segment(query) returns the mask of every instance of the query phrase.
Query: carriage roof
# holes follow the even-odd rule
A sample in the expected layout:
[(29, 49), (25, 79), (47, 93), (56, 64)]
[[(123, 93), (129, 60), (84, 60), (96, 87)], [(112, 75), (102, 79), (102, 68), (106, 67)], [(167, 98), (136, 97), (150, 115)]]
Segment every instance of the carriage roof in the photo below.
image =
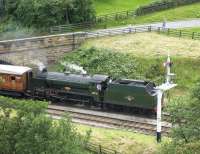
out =
[(25, 74), (23, 73), (33, 70), (31, 68), (22, 66), (18, 66), (8, 65), (4, 65), (0, 64), (0, 73), (3, 74), (9, 74), (16, 75), (20, 75)]

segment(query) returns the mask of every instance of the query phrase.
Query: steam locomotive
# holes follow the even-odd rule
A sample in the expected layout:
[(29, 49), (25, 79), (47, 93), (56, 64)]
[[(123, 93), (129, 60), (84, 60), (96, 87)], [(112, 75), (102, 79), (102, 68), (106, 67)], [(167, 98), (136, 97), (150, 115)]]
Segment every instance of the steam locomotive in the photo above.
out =
[(132, 112), (137, 109), (147, 111), (155, 111), (157, 103), (157, 100), (155, 92), (155, 84), (151, 82), (147, 81), (138, 80), (122, 79), (113, 79), (109, 76), (96, 74), (97, 75), (85, 75), (53, 72), (49, 72), (45, 69), (44, 69), (37, 73), (33, 73), (32, 69), (28, 67), (21, 66), (7, 65), (0, 65), (0, 95), (4, 95), (9, 96), (30, 98), (42, 100), (48, 100), (54, 102), (60, 102), (74, 104), (81, 104), (87, 107), (95, 106), (104, 109), (114, 109), (122, 111), (128, 111)]

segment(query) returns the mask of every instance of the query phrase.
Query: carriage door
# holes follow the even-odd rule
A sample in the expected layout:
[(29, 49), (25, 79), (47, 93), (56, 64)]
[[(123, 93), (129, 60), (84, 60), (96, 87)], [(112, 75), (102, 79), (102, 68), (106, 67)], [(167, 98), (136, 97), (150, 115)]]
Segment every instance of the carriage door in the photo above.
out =
[(11, 89), (17, 91), (22, 91), (23, 89), (23, 87), (22, 76), (18, 76), (12, 75), (10, 76), (11, 88)]
[(11, 90), (16, 90), (16, 76), (12, 75), (10, 77), (11, 88), (10, 86)]

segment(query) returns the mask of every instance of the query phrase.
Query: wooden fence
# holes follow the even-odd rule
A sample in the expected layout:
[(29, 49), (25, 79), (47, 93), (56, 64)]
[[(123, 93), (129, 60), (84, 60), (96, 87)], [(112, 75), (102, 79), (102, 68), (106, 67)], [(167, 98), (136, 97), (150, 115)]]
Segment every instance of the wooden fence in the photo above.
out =
[(96, 17), (94, 22), (97, 23), (101, 23), (109, 21), (114, 21), (112, 20), (116, 21), (124, 19), (127, 19), (131, 17), (135, 17), (136, 16), (135, 11), (136, 10), (125, 10), (127, 11), (123, 11), (107, 14), (101, 15)]
[[(160, 27), (152, 26), (142, 26), (134, 27), (130, 26), (121, 28), (105, 29), (101, 30), (91, 31), (90, 27), (86, 27), (85, 25), (85, 32), (82, 32), (85, 37), (85, 39), (91, 38), (95, 38), (107, 36), (111, 36), (118, 35), (134, 33), (151, 32), (156, 32), (160, 34), (163, 34), (171, 36), (180, 37), (190, 38), (193, 39), (200, 40), (200, 33), (196, 32), (193, 32), (185, 30), (169, 29), (164, 29)], [(52, 29), (51, 33), (65, 33), (69, 30), (67, 26), (63, 25), (64, 26), (58, 26), (54, 28), (56, 29)], [(72, 27), (74, 28), (73, 31), (78, 30), (81, 26), (80, 24), (80, 27)], [(74, 36), (76, 33), (77, 32), (74, 32)]]
[[(93, 26), (97, 25), (96, 24), (91, 22), (85, 22), (87, 23), (73, 24), (65, 25), (55, 26), (50, 28), (50, 34), (59, 34), (71, 32), (82, 31), (89, 31), (93, 30)], [(140, 26), (133, 28), (132, 26), (120, 28), (114, 28), (110, 30), (109, 29), (107, 30), (107, 26), (106, 24), (102, 24), (101, 26), (103, 30), (98, 30), (100, 31), (109, 31), (110, 34), (112, 32), (110, 31), (115, 31), (115, 30), (119, 31), (120, 30), (124, 31), (125, 29), (125, 32), (128, 28), (132, 33), (133, 31), (137, 32), (139, 30), (140, 32), (143, 28), (144, 29), (149, 31), (154, 30), (158, 28), (151, 26)], [(100, 28), (99, 25), (98, 28)], [(98, 31), (97, 29), (96, 31)]]
[(188, 30), (183, 30), (171, 29), (161, 30), (161, 28), (159, 28), (158, 31), (158, 33), (164, 34), (166, 35), (178, 37), (189, 38), (197, 40), (200, 40), (200, 33), (196, 32), (186, 31)]
[(104, 147), (104, 146), (92, 143), (88, 143), (86, 146), (86, 150), (87, 149), (92, 152), (99, 154), (123, 154), (119, 152), (118, 152), (115, 150), (108, 148)]
[(86, 39), (95, 38), (109, 36), (121, 35), (126, 34), (141, 33), (146, 32), (157, 31), (158, 29), (157, 27), (149, 26), (141, 26), (139, 27), (128, 27), (122, 28), (108, 29), (96, 31), (91, 31), (85, 32), (85, 37)]

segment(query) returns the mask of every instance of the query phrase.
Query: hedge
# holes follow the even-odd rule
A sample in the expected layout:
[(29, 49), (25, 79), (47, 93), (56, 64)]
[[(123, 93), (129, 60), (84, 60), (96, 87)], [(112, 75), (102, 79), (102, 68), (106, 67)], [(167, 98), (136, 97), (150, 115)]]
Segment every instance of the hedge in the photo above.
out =
[(200, 2), (200, 0), (164, 0), (160, 1), (154, 2), (148, 5), (141, 6), (135, 10), (137, 11), (134, 13), (138, 16), (144, 15), (150, 13), (152, 13), (158, 11), (165, 10), (170, 8), (174, 8), (180, 6), (186, 5), (198, 2)]

